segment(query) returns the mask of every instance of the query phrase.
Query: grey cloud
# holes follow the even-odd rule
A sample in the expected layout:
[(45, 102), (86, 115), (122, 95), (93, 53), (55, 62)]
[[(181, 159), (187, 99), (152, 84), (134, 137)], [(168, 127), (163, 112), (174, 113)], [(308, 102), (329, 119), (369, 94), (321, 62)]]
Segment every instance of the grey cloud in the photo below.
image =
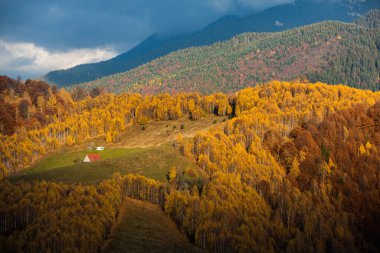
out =
[[(362, 1), (360, 0), (0, 0), (0, 40), (15, 44), (20, 43), (30, 43), (47, 51), (52, 55), (56, 52), (86, 52), (99, 48), (107, 48), (117, 53), (125, 52), (149, 36), (154, 33), (188, 33), (200, 29), (220, 17), (227, 14), (244, 15), (267, 8), (296, 1)], [(4, 58), (0, 60), (0, 74), (4, 73), (6, 65)], [(14, 63), (16, 62), (13, 56), (8, 58)], [(8, 66), (8, 72), (12, 70), (12, 66)]]
[(68, 0), (56, 1), (36, 0), (16, 0), (8, 1), (0, 0), (0, 38), (6, 39), (10, 41), (27, 41), (51, 49), (60, 49), (105, 46), (113, 46), (120, 52), (128, 49), (153, 33), (160, 32), (191, 32), (204, 26), (225, 14), (238, 14), (242, 15), (248, 12), (284, 3), (292, 2), (292, 0), (159, 0), (116, 0), (112, 1), (100, 0), (88, 1)]

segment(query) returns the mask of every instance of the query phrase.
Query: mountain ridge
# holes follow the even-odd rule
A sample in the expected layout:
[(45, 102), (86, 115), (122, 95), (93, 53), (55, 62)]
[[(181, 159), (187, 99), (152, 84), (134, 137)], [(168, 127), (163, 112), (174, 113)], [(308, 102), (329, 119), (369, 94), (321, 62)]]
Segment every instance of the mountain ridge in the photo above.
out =
[[(297, 1), (294, 3), (277, 6), (260, 12), (243, 17), (231, 16), (225, 16), (211, 23), (203, 29), (188, 35), (175, 35), (159, 38), (159, 34), (153, 34), (134, 48), (109, 60), (97, 63), (83, 64), (69, 69), (52, 71), (45, 75), (42, 79), (60, 86), (67, 86), (78, 83), (90, 81), (113, 74), (127, 71), (172, 52), (189, 47), (210, 45), (216, 42), (227, 40), (238, 34), (245, 32), (268, 32), (281, 31), (304, 25), (326, 20), (334, 19), (344, 21), (353, 21), (354, 17), (347, 14), (353, 9), (348, 6), (337, 3), (327, 3), (321, 4), (313, 2)], [(364, 7), (363, 10), (358, 10), (363, 12), (367, 10)], [(293, 16), (297, 16), (296, 20)]]
[(252, 85), (277, 79), (286, 80), (302, 77), (306, 77), (312, 81), (321, 81), (336, 84), (342, 83), (353, 87), (376, 90), (380, 88), (379, 76), (380, 60), (380, 29), (369, 29), (355, 24), (332, 21), (326, 21), (319, 23), (301, 27), (286, 31), (274, 33), (245, 33), (234, 37), (228, 41), (216, 43), (210, 46), (188, 48), (174, 52), (168, 55), (154, 60), (130, 71), (116, 74), (80, 85), (88, 89), (101, 86), (108, 92), (120, 92), (163, 93), (167, 92), (172, 93), (187, 91), (198, 91), (206, 94), (218, 91), (225, 92), (231, 92)]

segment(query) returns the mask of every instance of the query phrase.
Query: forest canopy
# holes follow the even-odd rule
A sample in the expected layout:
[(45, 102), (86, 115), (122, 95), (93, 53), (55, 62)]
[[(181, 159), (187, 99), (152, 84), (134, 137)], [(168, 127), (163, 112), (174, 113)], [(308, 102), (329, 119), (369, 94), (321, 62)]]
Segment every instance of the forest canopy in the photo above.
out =
[[(0, 184), (0, 246), (8, 252), (98, 252), (118, 214), (121, 201), (124, 197), (132, 197), (160, 205), (166, 212), (198, 247), (213, 252), (379, 252), (380, 246), (377, 237), (380, 212), (380, 93), (337, 85), (332, 86), (322, 83), (281, 82), (273, 81), (264, 85), (244, 89), (229, 95), (221, 93), (206, 95), (191, 93), (148, 95), (122, 93), (118, 95), (94, 91), (91, 96), (76, 90), (69, 92), (48, 87), (44, 93), (40, 83), (31, 85), (30, 81), (26, 87), (39, 87), (33, 92), (15, 92), (17, 85), (1, 90), (2, 102), (14, 106), (16, 124), (13, 133), (5, 132), (0, 135), (1, 175), (4, 179)], [(94, 137), (101, 137), (106, 142), (117, 143), (128, 124), (148, 125), (151, 121), (174, 120), (185, 117), (197, 120), (209, 114), (229, 116), (229, 120), (189, 138), (180, 138), (172, 144), (182, 155), (195, 162), (204, 173), (202, 180), (184, 182), (175, 167), (170, 169), (166, 183), (136, 175), (116, 175), (96, 185), (60, 184), (49, 182), (11, 183), (6, 180), (8, 176), (20, 173), (47, 152), (80, 144)], [(32, 126), (23, 117), (26, 107), (31, 119), (40, 114), (45, 119)], [(31, 104), (21, 102), (30, 95)], [(36, 106), (33, 102), (34, 93), (38, 93)]]

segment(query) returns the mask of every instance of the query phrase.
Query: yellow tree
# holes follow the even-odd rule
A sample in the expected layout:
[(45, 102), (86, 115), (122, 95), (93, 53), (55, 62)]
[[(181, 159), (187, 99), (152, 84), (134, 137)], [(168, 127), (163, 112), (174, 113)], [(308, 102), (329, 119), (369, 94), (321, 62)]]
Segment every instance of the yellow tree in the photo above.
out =
[(188, 108), (191, 114), (195, 109), (195, 103), (193, 99), (190, 99), (188, 102)]
[(109, 130), (106, 134), (106, 135), (105, 139), (106, 143), (112, 143), (113, 140), (112, 135), (110, 131)]
[(57, 111), (57, 99), (55, 95), (54, 94), (50, 94), (48, 101), (46, 103), (46, 108), (49, 114), (55, 114)]
[(172, 183), (176, 180), (177, 174), (177, 170), (175, 166), (174, 166), (169, 170), (167, 178), (170, 183)]
[(72, 136), (70, 134), (66, 139), (66, 145), (71, 146), (75, 143), (75, 142)]
[(7, 169), (3, 163), (0, 163), (0, 181), (4, 179), (7, 175), (8, 174)]
[(300, 172), (300, 164), (297, 158), (294, 158), (289, 172), (290, 177), (294, 180), (299, 176)]
[(37, 110), (42, 113), (43, 113), (45, 108), (45, 100), (43, 96), (38, 96), (37, 101)]

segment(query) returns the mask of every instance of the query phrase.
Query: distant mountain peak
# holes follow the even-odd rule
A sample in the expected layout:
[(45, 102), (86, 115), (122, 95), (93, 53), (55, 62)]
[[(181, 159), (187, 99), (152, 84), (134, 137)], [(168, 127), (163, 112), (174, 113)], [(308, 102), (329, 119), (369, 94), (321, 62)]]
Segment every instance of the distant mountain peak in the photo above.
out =
[(367, 28), (373, 29), (378, 28), (380, 27), (380, 9), (375, 9), (371, 10), (363, 16), (354, 22), (356, 23)]

